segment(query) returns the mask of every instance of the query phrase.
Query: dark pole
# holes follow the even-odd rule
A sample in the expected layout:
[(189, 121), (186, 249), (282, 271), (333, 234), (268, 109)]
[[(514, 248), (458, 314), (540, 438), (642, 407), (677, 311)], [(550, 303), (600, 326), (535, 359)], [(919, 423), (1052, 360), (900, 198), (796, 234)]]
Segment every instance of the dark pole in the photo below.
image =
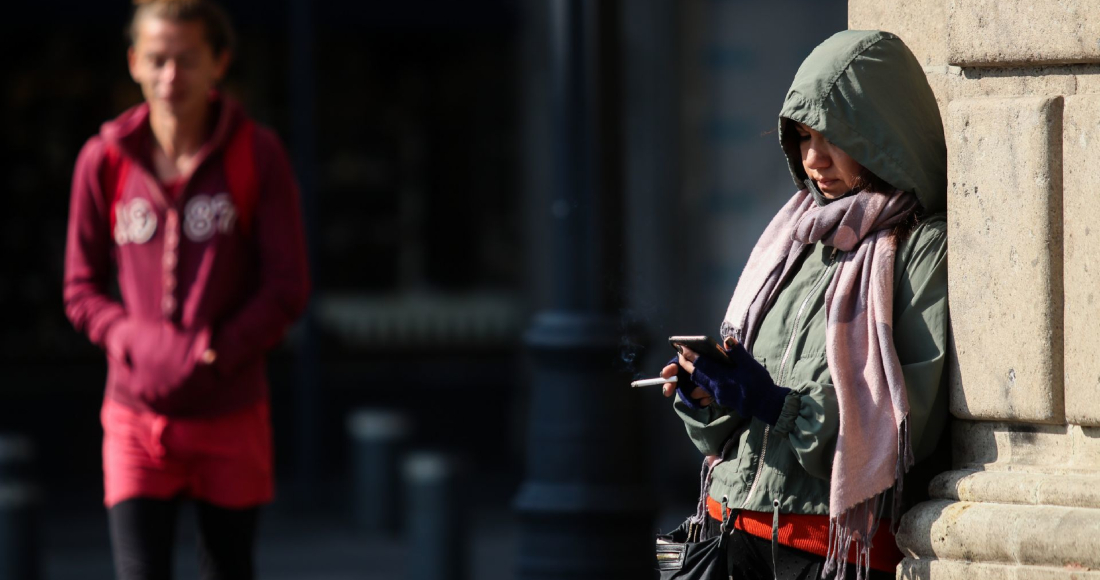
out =
[(0, 434), (0, 578), (7, 580), (37, 580), (41, 578), (40, 553), (37, 525), (37, 507), (39, 491), (33, 481), (34, 446), (30, 440), (23, 436), (12, 434)]
[(424, 451), (410, 454), (404, 463), (404, 486), (407, 491), (404, 510), (406, 543), (412, 555), (407, 559), (406, 580), (464, 580), (468, 578), (469, 526), (464, 524), (469, 520), (463, 509), (464, 494), (459, 487), (460, 469), (454, 459), (440, 453)]
[[(313, 24), (310, 0), (291, 0), (289, 14), (290, 46), (290, 75), (291, 153), (299, 183), (310, 266), (313, 280), (317, 279), (317, 264), (314, 240), (317, 234), (317, 209), (315, 141), (315, 82), (313, 52)], [(319, 468), (319, 441), (317, 424), (319, 373), (316, 325), (312, 298), (300, 324), (299, 342), (297, 346), (293, 392), (293, 413), (294, 431), (292, 455), (293, 471), (292, 499), (300, 505), (308, 506), (316, 503), (316, 479)]]
[(649, 488), (645, 479), (644, 442), (638, 434), (636, 420), (640, 411), (628, 388), (629, 377), (615, 370), (620, 334), (614, 303), (605, 292), (615, 281), (621, 245), (621, 216), (613, 213), (622, 190), (614, 177), (621, 171), (616, 154), (615, 91), (618, 68), (613, 49), (618, 21), (615, 1), (551, 0), (549, 18), (535, 19), (549, 26), (550, 151), (553, 183), (549, 204), (534, 196), (536, 219), (550, 221), (545, 279), (552, 282), (546, 305), (536, 316), (526, 336), (532, 372), (525, 479), (514, 502), (521, 521), (517, 577), (524, 579), (636, 579), (649, 577), (653, 566)]

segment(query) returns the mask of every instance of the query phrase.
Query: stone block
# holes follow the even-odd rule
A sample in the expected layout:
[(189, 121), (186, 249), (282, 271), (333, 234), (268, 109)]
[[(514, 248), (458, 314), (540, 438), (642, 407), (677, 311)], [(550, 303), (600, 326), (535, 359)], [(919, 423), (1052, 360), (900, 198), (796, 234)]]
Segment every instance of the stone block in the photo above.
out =
[(1006, 97), (1071, 95), (1077, 93), (1077, 78), (1075, 67), (1055, 66), (1032, 66), (1027, 67), (993, 68), (955, 68), (960, 71), (959, 80), (953, 93), (957, 98), (970, 97), (995, 96)]
[(1071, 425), (1032, 425), (1016, 423), (956, 421), (953, 427), (953, 461), (957, 469), (969, 469), (1026, 471), (1053, 474), (1075, 474), (1086, 475), (1100, 473), (1100, 428)]
[(848, 0), (848, 25), (851, 30), (884, 30), (898, 35), (914, 53), (921, 65), (943, 65), (947, 63), (947, 43), (944, 0)]
[(1093, 571), (1076, 568), (1072, 566), (1054, 567), (1027, 566), (944, 560), (921, 560), (906, 558), (899, 566), (897, 576), (898, 580), (1076, 580), (1100, 580), (1100, 571)]
[(1093, 0), (945, 0), (948, 62), (962, 66), (1003, 66), (1023, 64), (1056, 64), (1100, 62), (1100, 4)]
[(948, 221), (952, 251), (949, 263), (950, 305), (961, 387), (952, 390), (951, 411), (962, 418), (1060, 423), (1064, 420), (1062, 343), (1063, 339), (1061, 151), (1062, 97), (1023, 97), (956, 99), (948, 106), (947, 133), (949, 158)]
[(946, 104), (954, 99), (984, 97), (1057, 96), (1066, 96), (1082, 94), (1100, 94), (1100, 65), (1090, 65), (1005, 67), (991, 68), (982, 67), (934, 66), (925, 66), (924, 70), (935, 95), (943, 118), (947, 118)]
[(957, 67), (946, 66), (926, 66), (925, 71), (928, 82), (936, 98), (941, 117), (946, 123), (947, 115), (947, 104), (954, 99), (961, 79), (961, 69)]
[(1100, 568), (1100, 510), (1057, 506), (1012, 505), (935, 500), (918, 504), (902, 517), (897, 536), (898, 545), (908, 557), (1036, 566), (1062, 567), (1071, 566), (1081, 569)]
[(1017, 471), (990, 471), (960, 470), (945, 472), (935, 477), (929, 485), (929, 493), (932, 498), (972, 502), (1095, 508), (1100, 508), (1100, 473), (1074, 474), (1061, 474)]
[(1077, 83), (1077, 87), (1076, 94), (1100, 94), (1100, 66), (1095, 65), (1079, 66), (1075, 75)]
[(1090, 468), (1096, 472), (1100, 472), (1100, 428), (1069, 425), (1069, 430), (1075, 446), (1072, 459), (1074, 464)]
[(1065, 354), (1065, 396), (1067, 420), (1075, 424), (1100, 426), (1100, 328), (1095, 316), (1100, 310), (1100, 198), (1097, 194), (1095, 162), (1100, 158), (1100, 95), (1081, 95), (1066, 98), (1063, 123), (1064, 236)]

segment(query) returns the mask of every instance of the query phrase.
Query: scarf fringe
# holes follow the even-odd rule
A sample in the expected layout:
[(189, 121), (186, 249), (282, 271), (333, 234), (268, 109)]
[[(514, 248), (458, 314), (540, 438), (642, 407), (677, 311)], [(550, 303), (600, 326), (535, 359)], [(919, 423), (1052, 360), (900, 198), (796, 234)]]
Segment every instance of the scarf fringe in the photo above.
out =
[(904, 477), (914, 462), (909, 433), (909, 417), (907, 413), (898, 426), (898, 457), (895, 470), (895, 481), (893, 485), (870, 498), (853, 506), (840, 515), (830, 515), (826, 559), (821, 576), (823, 580), (846, 565), (853, 543), (856, 549), (856, 562), (857, 580), (862, 580), (870, 575), (870, 553), (873, 546), (873, 539), (878, 530), (886, 504), (888, 492), (892, 492), (892, 499), (889, 503), (890, 530), (893, 535), (897, 533), (903, 502)]
[(690, 520), (696, 524), (701, 524), (705, 522), (706, 514), (706, 500), (713, 471), (711, 462), (709, 457), (703, 457), (702, 466), (700, 476), (700, 493), (695, 514)]

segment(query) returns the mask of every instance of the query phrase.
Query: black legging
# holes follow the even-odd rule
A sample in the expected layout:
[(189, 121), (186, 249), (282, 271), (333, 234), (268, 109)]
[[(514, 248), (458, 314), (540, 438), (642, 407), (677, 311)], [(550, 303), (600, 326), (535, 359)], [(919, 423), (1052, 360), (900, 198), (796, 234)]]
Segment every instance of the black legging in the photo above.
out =
[[(180, 499), (162, 500), (139, 498), (120, 502), (108, 510), (108, 516), (117, 580), (170, 580), (172, 576), (172, 560), (177, 519), (180, 503)], [(198, 532), (198, 555), (201, 580), (251, 580), (254, 576), (253, 550), (258, 511), (258, 507), (240, 510), (221, 508), (207, 503), (196, 502)]]

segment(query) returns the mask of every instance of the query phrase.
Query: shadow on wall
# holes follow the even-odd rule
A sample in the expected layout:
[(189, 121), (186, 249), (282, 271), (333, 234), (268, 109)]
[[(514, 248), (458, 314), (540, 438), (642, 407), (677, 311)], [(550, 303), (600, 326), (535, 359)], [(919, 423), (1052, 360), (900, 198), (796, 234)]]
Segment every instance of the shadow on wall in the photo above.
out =
[(949, 408), (955, 416), (963, 417), (970, 416), (970, 411), (967, 404), (963, 387), (954, 330), (949, 317), (948, 347), (946, 364), (949, 381)]
[(1064, 77), (1071, 82), (1073, 76), (1084, 74), (1100, 74), (1100, 65), (1074, 65), (1068, 66), (985, 68), (974, 68), (966, 67), (962, 69), (961, 73), (964, 78), (968, 80), (995, 79), (1011, 79), (1026, 77), (1044, 82), (1050, 82), (1050, 77)]
[(1092, 451), (1080, 439), (1100, 439), (1100, 427), (1080, 427), (1072, 425), (1046, 425), (981, 421), (956, 421), (953, 430), (955, 468), (982, 469), (992, 464), (1010, 464), (1024, 466), (1048, 466), (1061, 469), (1074, 467), (1087, 461)]
[(905, 560), (899, 566), (900, 573), (898, 577), (901, 580), (930, 580), (931, 576), (931, 564), (929, 561)]

